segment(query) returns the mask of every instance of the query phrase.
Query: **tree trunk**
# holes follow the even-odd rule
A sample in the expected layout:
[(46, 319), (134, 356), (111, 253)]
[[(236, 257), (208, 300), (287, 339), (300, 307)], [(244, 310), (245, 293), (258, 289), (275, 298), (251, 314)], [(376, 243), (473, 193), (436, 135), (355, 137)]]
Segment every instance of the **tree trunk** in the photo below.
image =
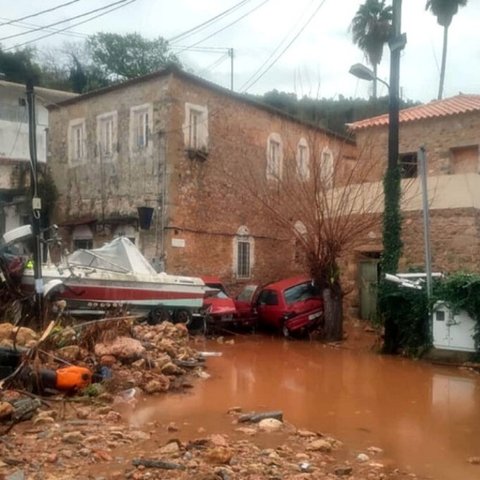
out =
[(325, 340), (330, 341), (341, 341), (343, 338), (343, 312), (342, 297), (339, 285), (334, 285), (333, 288), (327, 288), (323, 290), (324, 310), (325, 334)]
[(378, 86), (377, 79), (377, 64), (374, 63), (373, 66), (374, 79), (373, 80), (373, 90), (372, 95), (375, 100), (377, 97), (377, 84)]
[(443, 43), (442, 58), (440, 74), (439, 88), (438, 95), (438, 100), (442, 99), (443, 95), (445, 77), (446, 65), (447, 50), (448, 42), (448, 26), (445, 26), (444, 29)]

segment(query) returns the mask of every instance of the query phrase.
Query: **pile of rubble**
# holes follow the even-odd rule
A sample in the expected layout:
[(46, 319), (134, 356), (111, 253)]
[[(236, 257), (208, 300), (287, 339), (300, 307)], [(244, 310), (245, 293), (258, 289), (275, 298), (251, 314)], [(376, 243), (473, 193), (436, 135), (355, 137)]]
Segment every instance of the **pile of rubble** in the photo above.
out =
[(115, 318), (100, 322), (88, 322), (82, 329), (72, 326), (64, 328), (56, 327), (52, 328), (47, 338), (42, 339), (38, 333), (26, 327), (16, 327), (9, 323), (0, 324), (0, 372), (2, 377), (0, 399), (0, 421), (9, 430), (17, 423), (31, 418), (39, 407), (65, 398), (86, 403), (111, 402), (117, 398), (123, 399), (142, 394), (155, 394), (192, 387), (191, 378), (202, 375), (203, 359), (188, 345), (189, 335), (184, 325), (165, 322), (155, 326), (136, 324), (130, 319)]

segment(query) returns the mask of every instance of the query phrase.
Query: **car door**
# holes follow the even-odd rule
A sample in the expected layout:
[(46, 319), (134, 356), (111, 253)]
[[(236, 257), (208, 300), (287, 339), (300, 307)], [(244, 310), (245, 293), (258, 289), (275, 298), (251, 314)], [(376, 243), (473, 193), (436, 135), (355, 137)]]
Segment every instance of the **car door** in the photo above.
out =
[(237, 316), (241, 319), (248, 321), (252, 319), (257, 314), (254, 310), (254, 301), (255, 295), (258, 289), (258, 285), (246, 285), (240, 294), (236, 297), (235, 301), (235, 305), (237, 312)]
[(259, 322), (276, 328), (280, 328), (281, 319), (283, 315), (283, 310), (280, 304), (278, 291), (266, 288), (262, 290), (258, 296), (256, 303), (256, 307), (258, 315)]

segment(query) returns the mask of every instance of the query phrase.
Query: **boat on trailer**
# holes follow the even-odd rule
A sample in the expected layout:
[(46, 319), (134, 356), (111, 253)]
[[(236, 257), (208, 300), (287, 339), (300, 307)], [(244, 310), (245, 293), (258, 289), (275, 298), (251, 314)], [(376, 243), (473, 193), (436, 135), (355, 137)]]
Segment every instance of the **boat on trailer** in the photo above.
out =
[[(117, 307), (126, 307), (131, 313), (148, 316), (153, 323), (163, 320), (172, 320), (185, 323), (189, 323), (194, 315), (200, 311), (205, 293), (209, 289), (201, 278), (173, 275), (156, 271), (132, 242), (127, 237), (118, 237), (101, 247), (94, 249), (80, 249), (68, 255), (58, 264), (48, 263), (42, 265), (42, 275), (46, 292), (66, 301), (68, 309), (73, 312), (102, 312)], [(23, 289), (33, 292), (35, 284), (34, 272), (32, 263), (24, 270), (21, 283)]]

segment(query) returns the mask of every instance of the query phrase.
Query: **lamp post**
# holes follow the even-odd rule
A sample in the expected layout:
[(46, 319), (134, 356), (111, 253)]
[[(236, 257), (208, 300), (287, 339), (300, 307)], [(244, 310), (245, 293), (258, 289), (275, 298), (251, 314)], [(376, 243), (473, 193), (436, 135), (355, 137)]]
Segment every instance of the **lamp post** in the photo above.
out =
[[(395, 274), (398, 269), (398, 264), (402, 249), (401, 234), (400, 198), (401, 189), (400, 174), (398, 167), (399, 147), (399, 89), (400, 67), (400, 54), (406, 43), (406, 35), (401, 33), (401, 0), (392, 0), (392, 33), (389, 43), (390, 53), (389, 106), (388, 141), (388, 154), (387, 167), (384, 179), (383, 244), (382, 267), (383, 273)], [(398, 347), (398, 334), (395, 320), (387, 315), (385, 319), (385, 332), (384, 353), (395, 353)], [(375, 79), (374, 74), (366, 67), (356, 64), (350, 69), (351, 73), (361, 79), (371, 80)], [(381, 284), (382, 291), (387, 292), (387, 286)]]

